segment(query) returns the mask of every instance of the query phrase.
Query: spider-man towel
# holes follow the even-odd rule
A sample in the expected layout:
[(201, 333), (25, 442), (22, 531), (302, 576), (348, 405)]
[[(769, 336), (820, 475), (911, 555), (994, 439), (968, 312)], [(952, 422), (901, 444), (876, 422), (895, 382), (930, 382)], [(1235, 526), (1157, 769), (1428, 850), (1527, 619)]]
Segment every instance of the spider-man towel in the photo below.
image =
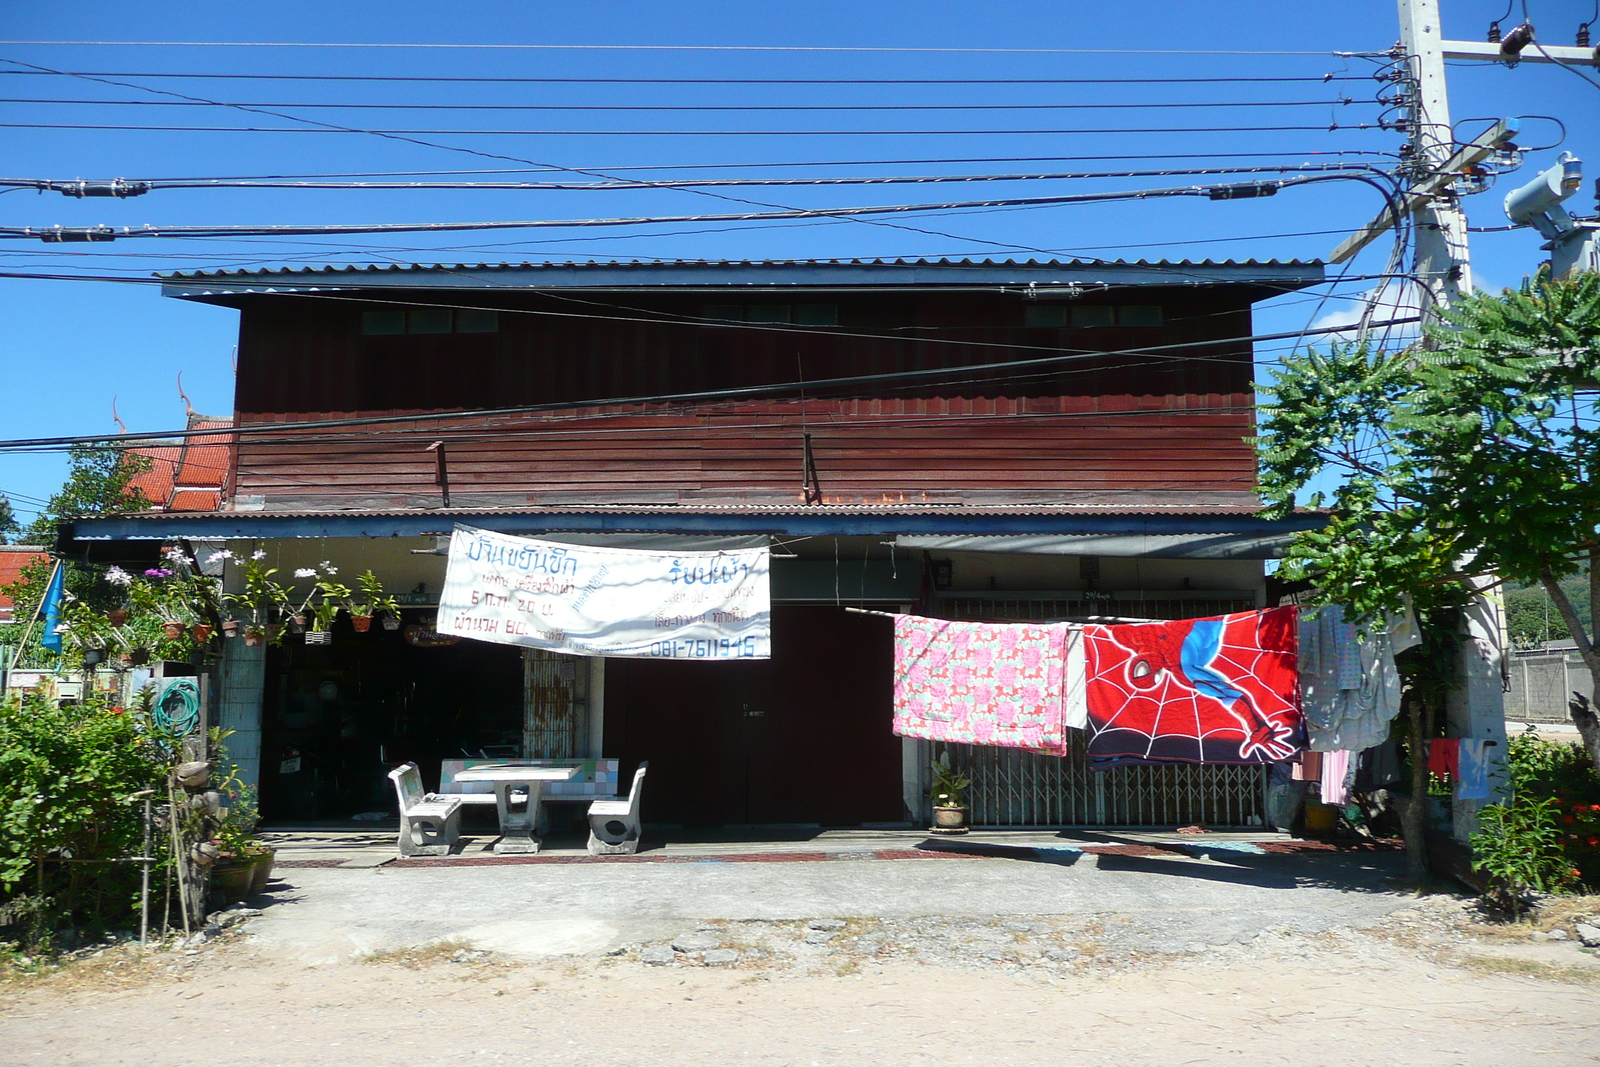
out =
[(1303, 747), (1304, 730), (1297, 689), (1297, 608), (1288, 607), (1202, 619), (1143, 624), (1085, 626), (1088, 718), (1091, 737), (1088, 752), (1092, 758), (1133, 757), (1161, 761), (1246, 764), (1274, 762), (1288, 758)]

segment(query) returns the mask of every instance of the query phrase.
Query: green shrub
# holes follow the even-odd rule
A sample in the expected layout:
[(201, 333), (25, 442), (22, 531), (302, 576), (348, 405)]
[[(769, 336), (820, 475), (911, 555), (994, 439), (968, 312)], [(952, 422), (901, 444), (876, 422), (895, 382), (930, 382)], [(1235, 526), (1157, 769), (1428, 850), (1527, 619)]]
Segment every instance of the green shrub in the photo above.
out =
[(143, 842), (142, 805), (135, 795), (164, 781), (164, 764), (156, 747), (150, 743), (137, 714), (98, 699), (67, 707), (36, 695), (0, 703), (0, 925), (23, 925), (36, 945), (57, 924), (103, 930), (127, 923), (136, 904), (138, 865), (90, 862), (139, 855)]
[(1485, 806), (1479, 813), (1480, 829), (1470, 838), (1475, 854), (1474, 867), (1495, 879), (1490, 895), (1499, 903), (1519, 911), (1521, 897), (1530, 891), (1555, 893), (1600, 884), (1600, 778), (1585, 751), (1574, 743), (1544, 739), (1530, 731), (1508, 738), (1507, 783), (1512, 795), (1508, 802)]

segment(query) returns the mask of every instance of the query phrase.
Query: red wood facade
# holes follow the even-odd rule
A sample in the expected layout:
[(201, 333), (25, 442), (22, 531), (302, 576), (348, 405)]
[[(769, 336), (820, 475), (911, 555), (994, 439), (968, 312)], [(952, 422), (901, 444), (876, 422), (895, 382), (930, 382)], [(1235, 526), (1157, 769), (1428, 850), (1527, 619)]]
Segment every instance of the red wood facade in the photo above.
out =
[[(438, 507), (434, 442), (443, 440), (453, 505), (508, 507), (572, 504), (788, 504), (804, 500), (807, 433), (824, 504), (1249, 502), (1253, 497), (1250, 303), (1285, 288), (1247, 279), (1102, 287), (1068, 301), (1039, 299), (1022, 285), (955, 288), (891, 284), (747, 290), (725, 284), (713, 267), (701, 286), (663, 291), (497, 287), (350, 285), (337, 292), (274, 290), (202, 297), (242, 308), (236, 408), (239, 426), (392, 416), (385, 424), (240, 439), (234, 483), (239, 506), (264, 509)], [(403, 314), (428, 317), (426, 329), (397, 328)], [(540, 409), (491, 417), (465, 413), (518, 407)], [(402, 416), (453, 411), (461, 418), (408, 420)]]

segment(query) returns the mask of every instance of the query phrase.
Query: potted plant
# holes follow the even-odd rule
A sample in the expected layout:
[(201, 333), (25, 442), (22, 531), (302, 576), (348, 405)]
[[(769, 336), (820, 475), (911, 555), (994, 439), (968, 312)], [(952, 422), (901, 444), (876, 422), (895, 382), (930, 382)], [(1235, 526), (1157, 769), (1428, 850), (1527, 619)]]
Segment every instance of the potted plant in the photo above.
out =
[(237, 560), (242, 573), (244, 588), (239, 592), (224, 594), (225, 599), (240, 608), (246, 616), (244, 634), (247, 646), (259, 646), (269, 641), (275, 641), (280, 631), (275, 620), (292, 606), (289, 588), (271, 579), (278, 569), (265, 565), (266, 551), (257, 549), (248, 558)]
[(931, 790), (934, 818), (933, 832), (948, 834), (963, 834), (967, 832), (968, 809), (965, 794), (971, 783), (969, 779), (956, 774), (951, 767), (947, 751), (932, 762), (933, 780)]
[(398, 618), (398, 604), (394, 597), (386, 594), (380, 581), (369, 568), (357, 578), (361, 594), (360, 603), (352, 597), (346, 599), (346, 605), (351, 615), (352, 625), (357, 632), (365, 632), (370, 629), (372, 617), (380, 612)]

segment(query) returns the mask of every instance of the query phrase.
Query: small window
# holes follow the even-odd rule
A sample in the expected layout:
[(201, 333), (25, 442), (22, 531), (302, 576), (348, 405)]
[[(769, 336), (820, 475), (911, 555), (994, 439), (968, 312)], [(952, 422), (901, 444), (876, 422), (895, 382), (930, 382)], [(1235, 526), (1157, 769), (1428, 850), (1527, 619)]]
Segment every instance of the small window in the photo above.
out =
[(744, 318), (742, 305), (734, 304), (715, 304), (711, 305), (704, 305), (701, 310), (701, 317), (705, 319), (722, 322), (741, 322)]
[(391, 335), (404, 333), (406, 325), (406, 314), (404, 310), (386, 310), (366, 311), (362, 313), (361, 328), (362, 335)]
[(819, 304), (817, 305), (799, 305), (794, 308), (794, 324), (808, 326), (837, 326), (839, 322), (839, 313), (838, 306), (833, 304)]
[(1159, 306), (1125, 305), (1117, 308), (1117, 324), (1125, 327), (1159, 327), (1163, 325), (1163, 309)]
[(1114, 324), (1114, 307), (1105, 305), (1075, 305), (1072, 309), (1071, 316), (1072, 326), (1079, 328), (1107, 327)]
[(452, 318), (450, 309), (432, 308), (412, 308), (408, 314), (408, 332), (414, 334), (443, 334), (451, 332)]
[(1025, 326), (1037, 328), (1064, 328), (1069, 324), (1067, 305), (1030, 304), (1025, 307)]
[(787, 323), (791, 322), (791, 309), (789, 305), (769, 304), (749, 305), (746, 310), (745, 320), (752, 323), (770, 324)]
[(498, 332), (498, 312), (493, 310), (463, 308), (455, 311), (455, 331), (459, 333), (491, 333)]

